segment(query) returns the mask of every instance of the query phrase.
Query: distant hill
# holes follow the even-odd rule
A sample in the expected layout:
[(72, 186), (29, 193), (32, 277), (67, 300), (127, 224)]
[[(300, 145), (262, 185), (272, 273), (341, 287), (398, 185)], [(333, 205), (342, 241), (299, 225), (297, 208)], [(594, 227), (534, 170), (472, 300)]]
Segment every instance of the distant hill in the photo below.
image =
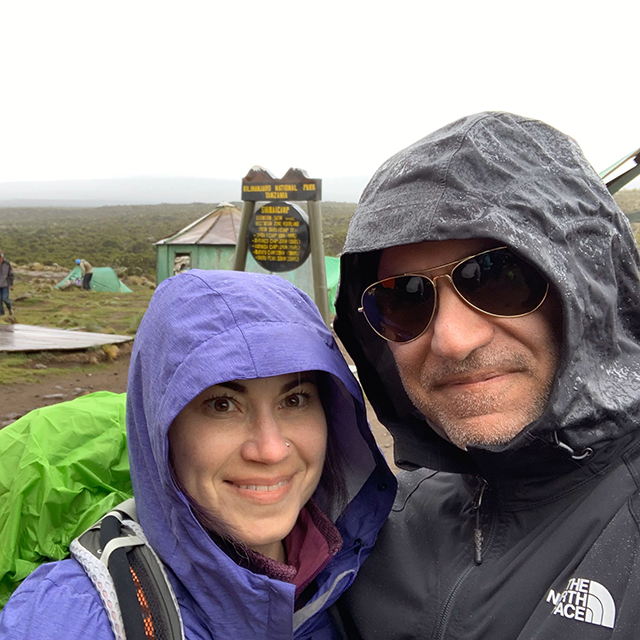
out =
[[(160, 177), (136, 177), (117, 179), (25, 182), (0, 183), (0, 207), (41, 207), (46, 206), (69, 207), (93, 207), (115, 205), (161, 204), (175, 204), (205, 202), (238, 201), (241, 195), (241, 178), (231, 180), (208, 178)], [(356, 203), (368, 179), (364, 177), (323, 178), (322, 201), (345, 202)]]
[[(15, 207), (92, 207), (127, 205), (143, 205), (236, 202), (240, 199), (241, 177), (237, 180), (228, 180), (209, 178), (183, 178), (139, 177), (116, 179), (24, 182), (10, 182), (0, 183), (0, 208)], [(351, 177), (323, 178), (323, 202), (346, 203), (357, 203), (368, 180), (367, 176)], [(635, 222), (640, 221), (640, 189), (627, 188), (618, 192), (615, 197), (622, 210)]]

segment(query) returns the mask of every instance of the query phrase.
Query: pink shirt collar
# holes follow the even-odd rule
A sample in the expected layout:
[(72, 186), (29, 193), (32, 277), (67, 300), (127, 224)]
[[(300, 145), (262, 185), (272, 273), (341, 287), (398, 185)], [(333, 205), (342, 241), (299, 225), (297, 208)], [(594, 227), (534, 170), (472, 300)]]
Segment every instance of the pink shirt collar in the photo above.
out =
[(254, 551), (247, 550), (251, 569), (275, 579), (294, 584), (296, 588), (296, 598), (313, 580), (342, 547), (342, 538), (334, 523), (326, 516), (312, 498), (302, 510), (293, 529), (285, 539), (284, 544), (287, 556), (286, 564), (266, 557)]

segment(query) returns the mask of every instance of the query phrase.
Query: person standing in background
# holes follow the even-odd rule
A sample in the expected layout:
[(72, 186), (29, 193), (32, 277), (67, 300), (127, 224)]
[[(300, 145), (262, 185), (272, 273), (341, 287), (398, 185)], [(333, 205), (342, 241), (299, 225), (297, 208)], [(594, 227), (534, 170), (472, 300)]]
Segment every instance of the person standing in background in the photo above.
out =
[(6, 305), (10, 317), (13, 317), (12, 305), (9, 299), (9, 291), (13, 289), (14, 276), (11, 264), (4, 259), (3, 253), (0, 249), (0, 316), (4, 315), (4, 306)]
[(83, 259), (76, 259), (76, 264), (80, 267), (82, 276), (82, 288), (85, 290), (90, 290), (90, 285), (93, 274), (93, 268), (91, 264), (87, 261)]

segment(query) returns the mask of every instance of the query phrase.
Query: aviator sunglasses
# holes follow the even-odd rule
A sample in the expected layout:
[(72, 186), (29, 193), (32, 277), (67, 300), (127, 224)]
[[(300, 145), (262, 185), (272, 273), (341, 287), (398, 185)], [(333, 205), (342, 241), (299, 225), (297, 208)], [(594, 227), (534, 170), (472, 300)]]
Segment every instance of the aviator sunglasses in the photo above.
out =
[[(375, 332), (387, 341), (405, 343), (417, 339), (427, 330), (435, 314), (437, 299), (436, 279), (447, 278), (463, 301), (476, 310), (493, 317), (510, 318), (526, 316), (538, 309), (547, 297), (549, 284), (537, 269), (505, 247), (498, 247), (465, 258), (428, 269), (421, 273), (410, 273), (389, 277), (369, 285), (364, 291), (359, 309)], [(423, 274), (451, 266), (449, 273), (430, 277)]]

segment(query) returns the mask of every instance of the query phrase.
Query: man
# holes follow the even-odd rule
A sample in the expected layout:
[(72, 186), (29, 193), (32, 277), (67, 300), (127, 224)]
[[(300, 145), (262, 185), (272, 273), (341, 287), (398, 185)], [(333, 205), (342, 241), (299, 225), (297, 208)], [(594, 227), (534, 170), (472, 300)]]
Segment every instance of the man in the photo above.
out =
[(83, 259), (76, 259), (76, 264), (80, 267), (81, 271), (82, 279), (82, 288), (85, 290), (91, 290), (90, 284), (92, 279), (93, 273), (93, 269), (90, 263)]
[(9, 297), (9, 291), (13, 290), (14, 276), (11, 264), (7, 261), (5, 259), (2, 251), (0, 251), (0, 316), (4, 316), (4, 307), (6, 304), (10, 318), (13, 317), (12, 306)]
[(335, 329), (356, 363), (361, 382), (378, 415), (394, 436), (396, 463), (405, 469), (394, 511), (379, 536), (374, 552), (340, 605), (348, 637), (370, 639), (545, 639), (636, 638), (640, 625), (640, 295), (638, 252), (629, 224), (573, 140), (543, 123), (505, 113), (483, 113), (456, 121), (387, 160), (371, 180), (352, 219), (342, 261)]

